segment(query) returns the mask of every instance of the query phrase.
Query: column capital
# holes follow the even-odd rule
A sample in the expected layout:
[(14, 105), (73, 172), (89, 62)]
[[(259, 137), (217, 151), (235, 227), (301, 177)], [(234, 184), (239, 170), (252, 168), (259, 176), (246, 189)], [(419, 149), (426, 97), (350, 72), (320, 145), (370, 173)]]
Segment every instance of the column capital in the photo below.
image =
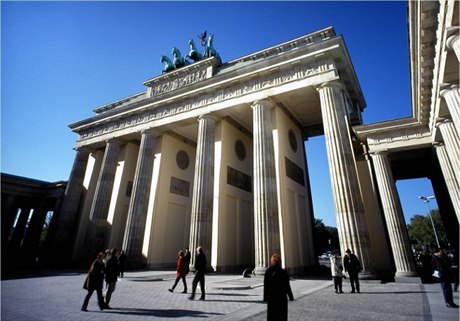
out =
[(210, 113), (206, 113), (206, 114), (199, 115), (197, 119), (197, 121), (199, 121), (203, 119), (208, 119), (213, 120), (217, 122), (218, 121), (218, 117)]
[(267, 98), (254, 101), (251, 105), (251, 108), (253, 108), (258, 105), (266, 106), (270, 108), (272, 108), (276, 105), (275, 104), (271, 99), (267, 97)]
[(460, 36), (458, 32), (459, 32), (460, 28), (459, 26), (452, 26), (448, 28), (447, 33), (446, 47), (451, 50), (455, 49), (454, 48), (454, 43), (460, 40)]
[(446, 118), (436, 118), (435, 120), (435, 124), (436, 128), (438, 128), (443, 125), (450, 123), (452, 123), (452, 119)]
[(114, 144), (121, 145), (121, 141), (119, 139), (112, 137), (114, 138), (110, 138), (105, 141), (107, 145), (108, 144)]
[(438, 148), (445, 147), (445, 146), (444, 142), (438, 141), (434, 141), (433, 144), (432, 144), (435, 149)]
[(387, 150), (382, 150), (378, 151), (373, 151), (368, 153), (372, 156), (370, 157), (377, 156), (387, 156), (389, 155), (389, 151)]
[(344, 87), (341, 81), (339, 80), (331, 80), (333, 81), (328, 81), (317, 86), (316, 89), (318, 91), (324, 88), (329, 87), (335, 87), (341, 90), (344, 88)]
[(160, 135), (160, 133), (156, 130), (152, 128), (148, 128), (150, 129), (145, 129), (141, 131), (141, 135), (145, 134), (148, 135), (154, 136), (156, 137)]
[(440, 95), (443, 97), (449, 93), (454, 90), (458, 90), (459, 88), (460, 87), (456, 84), (442, 84), (440, 87)]
[(73, 149), (77, 152), (91, 153), (91, 152), (95, 150), (94, 149), (88, 146), (78, 146), (80, 147), (76, 147)]

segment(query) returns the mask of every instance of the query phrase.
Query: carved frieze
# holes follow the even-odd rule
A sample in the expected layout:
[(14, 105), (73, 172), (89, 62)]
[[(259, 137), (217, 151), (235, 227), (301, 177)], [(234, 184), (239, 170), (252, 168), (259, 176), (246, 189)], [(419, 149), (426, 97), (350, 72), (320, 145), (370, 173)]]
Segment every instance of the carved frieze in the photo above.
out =
[(396, 144), (406, 142), (413, 140), (418, 140), (428, 138), (430, 138), (430, 131), (421, 131), (419, 127), (415, 127), (413, 128), (398, 128), (398, 130), (390, 133), (386, 131), (381, 133), (372, 135), (368, 137), (367, 141), (369, 146), (376, 146), (381, 145)]
[[(188, 111), (204, 107), (215, 103), (219, 103), (234, 98), (253, 93), (262, 90), (271, 88), (317, 75), (334, 69), (333, 63), (326, 61), (317, 61), (312, 63), (303, 65), (297, 64), (286, 70), (277, 70), (257, 78), (252, 78), (240, 82), (231, 86), (189, 98), (186, 98), (180, 101), (156, 106), (145, 112), (141, 115), (135, 115), (115, 120), (102, 124), (96, 128), (79, 131), (79, 140), (87, 139), (118, 130), (136, 126), (137, 125), (154, 121)], [(201, 77), (201, 73), (200, 75), (195, 77)], [(197, 81), (198, 78), (193, 78)], [(177, 86), (178, 84), (171, 86)]]

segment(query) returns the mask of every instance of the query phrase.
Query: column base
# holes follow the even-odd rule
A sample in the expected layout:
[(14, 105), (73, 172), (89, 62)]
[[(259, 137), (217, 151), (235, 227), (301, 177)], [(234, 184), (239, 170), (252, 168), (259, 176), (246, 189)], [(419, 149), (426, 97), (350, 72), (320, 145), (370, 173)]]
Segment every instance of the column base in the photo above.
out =
[(397, 271), (395, 275), (396, 278), (401, 277), (401, 278), (412, 277), (419, 277), (418, 273), (417, 272), (407, 271)]
[(261, 266), (257, 267), (253, 270), (253, 272), (256, 276), (265, 275), (265, 271), (267, 270), (267, 267), (259, 267)]

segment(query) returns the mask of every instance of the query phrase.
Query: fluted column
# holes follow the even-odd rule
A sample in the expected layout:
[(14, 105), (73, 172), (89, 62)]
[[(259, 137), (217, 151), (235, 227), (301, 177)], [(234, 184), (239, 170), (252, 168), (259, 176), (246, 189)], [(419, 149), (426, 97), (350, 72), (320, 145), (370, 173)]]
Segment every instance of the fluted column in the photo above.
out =
[(400, 201), (388, 158), (387, 153), (375, 153), (371, 154), (374, 165), (374, 169), (382, 205), (387, 228), (396, 268), (396, 276), (417, 276), (415, 264), (411, 249), (408, 235)]
[(454, 124), (457, 131), (457, 134), (460, 138), (460, 91), (458, 85), (449, 85), (441, 90), (440, 94), (445, 100), (447, 105)]
[[(108, 243), (107, 245), (109, 228), (106, 220), (107, 218), (112, 193), (118, 158), (121, 147), (119, 142), (113, 139), (107, 141), (102, 164), (97, 183), (91, 208), (89, 216), (89, 222), (87, 230), (85, 245), (83, 249), (82, 249), (86, 255), (93, 256), (95, 251), (105, 250), (109, 245)], [(89, 249), (91, 253), (87, 253)]]
[(123, 244), (123, 248), (129, 256), (130, 263), (135, 265), (145, 263), (145, 259), (142, 255), (142, 248), (149, 200), (151, 185), (155, 148), (155, 144), (157, 135), (154, 131), (150, 130), (142, 132), (140, 147), (137, 162), (133, 185), (132, 195), (130, 201), (127, 218), (127, 222)]
[(457, 216), (458, 221), (460, 222), (460, 190), (459, 181), (455, 179), (455, 174), (449, 159), (446, 148), (444, 144), (436, 144), (435, 148), (439, 162), (446, 184), (452, 203), (454, 209)]
[(29, 216), (31, 211), (32, 207), (29, 203), (28, 200), (24, 200), (20, 213), (13, 230), (11, 236), (10, 240), (8, 241), (7, 248), (7, 252), (10, 257), (16, 257), (25, 233)]
[[(195, 261), (196, 249), (200, 245), (205, 253), (211, 250), (212, 236), (212, 220), (213, 198), (214, 176), (214, 158), (215, 130), (216, 118), (208, 114), (200, 116), (198, 120), (199, 124), (197, 146), (195, 167), (193, 191), (192, 201), (191, 218), (190, 245), (192, 257), (190, 262), (192, 270)], [(208, 263), (211, 259), (208, 252)]]
[(253, 116), (254, 182), (254, 211), (255, 233), (255, 268), (254, 273), (262, 275), (269, 266), (270, 260), (270, 256), (275, 253), (281, 254), (280, 249), (279, 221), (277, 203), (276, 174), (275, 166), (274, 147), (271, 118), (271, 113), (272, 103), (267, 100), (257, 101), (252, 104)]
[(458, 60), (460, 61), (460, 36), (458, 33), (458, 25), (457, 28), (457, 33), (449, 37), (446, 42), (447, 48), (452, 50), (454, 51), (456, 55)]
[(460, 144), (459, 137), (452, 121), (448, 119), (444, 119), (439, 121), (436, 125), (441, 132), (450, 162), (457, 181), (460, 182)]
[(342, 250), (349, 248), (356, 253), (361, 260), (364, 268), (367, 272), (372, 273), (373, 267), (374, 266), (365, 216), (352, 150), (349, 134), (349, 129), (346, 119), (347, 115), (343, 96), (341, 83), (336, 81), (323, 84), (317, 88), (320, 97), (324, 131), (330, 174), (340, 242)]
[(81, 197), (83, 190), (83, 182), (88, 161), (90, 152), (90, 149), (83, 147), (77, 149), (72, 169), (66, 187), (61, 207), (54, 213), (53, 222), (50, 227), (49, 234), (46, 241), (47, 245), (50, 249), (50, 253), (61, 253), (61, 260), (65, 261), (71, 258), (71, 253), (68, 249), (73, 247), (72, 243), (75, 238), (75, 228), (74, 228), (78, 213)]

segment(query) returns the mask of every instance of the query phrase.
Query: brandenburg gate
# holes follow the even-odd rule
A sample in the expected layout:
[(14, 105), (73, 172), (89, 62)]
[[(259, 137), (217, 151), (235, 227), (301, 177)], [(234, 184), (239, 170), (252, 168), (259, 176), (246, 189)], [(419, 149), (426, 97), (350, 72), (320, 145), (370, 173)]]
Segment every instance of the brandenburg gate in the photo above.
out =
[[(324, 134), (325, 138), (341, 249), (351, 248), (360, 258), (367, 274), (376, 275), (392, 269), (388, 259), (390, 253), (382, 215), (371, 207), (365, 208), (366, 197), (362, 192), (363, 186), (372, 186), (371, 177), (366, 172), (365, 160), (355, 157), (351, 126), (361, 124), (361, 114), (366, 104), (342, 36), (330, 27), (222, 64), (216, 52), (174, 69), (165, 59), (165, 73), (144, 82), (145, 91), (95, 109), (95, 116), (69, 125), (71, 130), (78, 134), (75, 159), (60, 216), (62, 231), (70, 231), (69, 227), (76, 223), (72, 260), (77, 261), (89, 260), (98, 251), (111, 247), (125, 249), (132, 264), (149, 268), (164, 268), (173, 266), (179, 249), (202, 247), (207, 254), (210, 265), (215, 271), (232, 271), (252, 267), (255, 274), (262, 274), (269, 265), (269, 256), (276, 252), (281, 254), (284, 266), (292, 273), (304, 272), (316, 264), (312, 234), (313, 211), (308, 171), (304, 143), (310, 137)], [(404, 262), (398, 274), (414, 276), (415, 270), (405, 231), (396, 232), (404, 245), (396, 255)]]

